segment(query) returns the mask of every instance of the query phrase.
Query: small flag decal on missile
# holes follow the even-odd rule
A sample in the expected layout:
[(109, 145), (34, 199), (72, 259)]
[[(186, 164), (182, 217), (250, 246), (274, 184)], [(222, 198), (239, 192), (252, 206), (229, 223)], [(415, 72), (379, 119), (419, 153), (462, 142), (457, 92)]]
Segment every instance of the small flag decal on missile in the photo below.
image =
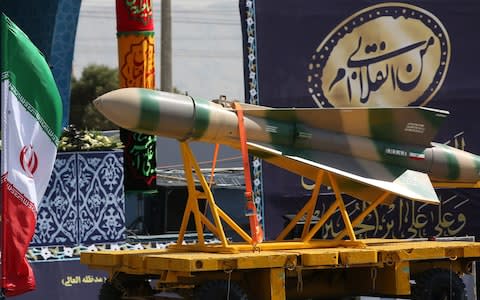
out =
[(416, 160), (423, 160), (425, 159), (425, 155), (424, 153), (410, 152), (409, 153), (409, 158)]

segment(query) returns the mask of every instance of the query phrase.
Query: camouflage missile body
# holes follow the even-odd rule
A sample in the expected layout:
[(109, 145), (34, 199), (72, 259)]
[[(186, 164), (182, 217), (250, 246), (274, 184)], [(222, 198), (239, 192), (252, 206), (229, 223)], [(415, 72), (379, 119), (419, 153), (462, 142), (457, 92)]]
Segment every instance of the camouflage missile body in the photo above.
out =
[[(242, 104), (249, 150), (267, 161), (313, 180), (321, 169), (336, 177), (342, 191), (367, 202), (379, 197), (384, 191), (410, 199), (424, 202), (439, 203), (433, 186), (438, 183), (447, 183), (451, 186), (480, 187), (480, 157), (445, 145), (431, 142), (440, 126), (449, 114), (445, 111), (416, 107), (394, 108), (359, 108), (329, 109), (307, 108), (296, 109), (272, 108)], [(222, 144), (239, 148), (239, 132), (236, 112), (230, 107), (209, 101), (194, 99), (190, 97), (145, 89), (130, 88), (117, 90), (103, 95), (94, 101), (96, 108), (110, 120), (120, 126), (134, 131), (172, 138), (182, 141), (192, 140)], [(325, 176), (323, 184), (330, 184)]]

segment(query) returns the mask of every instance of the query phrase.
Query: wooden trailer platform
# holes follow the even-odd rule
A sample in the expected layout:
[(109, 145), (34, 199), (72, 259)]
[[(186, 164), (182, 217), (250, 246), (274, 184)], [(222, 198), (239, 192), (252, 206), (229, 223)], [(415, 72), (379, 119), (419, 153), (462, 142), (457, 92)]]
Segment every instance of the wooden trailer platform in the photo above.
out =
[(184, 251), (175, 249), (85, 252), (81, 254), (81, 262), (91, 267), (108, 271), (113, 283), (117, 279), (122, 281), (119, 285), (129, 286), (128, 282), (151, 279), (156, 279), (155, 290), (184, 290), (186, 295), (194, 293), (194, 289), (206, 284), (211, 287), (224, 283), (229, 286), (236, 285), (251, 299), (299, 299), (310, 297), (326, 297), (351, 295), (385, 295), (401, 297), (411, 295), (411, 279), (417, 279), (415, 289), (425, 288), (418, 286), (420, 277), (421, 284), (431, 284), (432, 280), (440, 284), (445, 276), (467, 274), (472, 271), (472, 262), (480, 258), (480, 243), (456, 241), (416, 241), (371, 239), (362, 241), (367, 245), (361, 248), (342, 247), (313, 249), (241, 251), (237, 253), (215, 253)]

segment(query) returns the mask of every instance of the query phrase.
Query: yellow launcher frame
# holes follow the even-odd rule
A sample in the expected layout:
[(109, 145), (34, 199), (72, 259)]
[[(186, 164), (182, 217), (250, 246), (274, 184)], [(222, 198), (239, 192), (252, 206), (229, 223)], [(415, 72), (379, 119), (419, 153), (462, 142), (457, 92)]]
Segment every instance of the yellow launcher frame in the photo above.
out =
[[(365, 247), (365, 243), (357, 239), (353, 228), (361, 223), (372, 211), (386, 200), (391, 193), (385, 192), (377, 199), (369, 204), (364, 211), (353, 220), (349, 216), (338, 184), (334, 177), (323, 171), (319, 171), (311, 197), (275, 240), (253, 245), (251, 236), (246, 232), (216, 204), (208, 183), (203, 175), (195, 158), (187, 142), (180, 142), (180, 148), (184, 164), (184, 169), (188, 192), (188, 197), (178, 237), (177, 243), (169, 247), (174, 249), (194, 251), (230, 253), (245, 251), (322, 248), (336, 247), (340, 246), (347, 247)], [(335, 200), (317, 222), (312, 226), (312, 219), (319, 195), (321, 183), (324, 176), (327, 176), (335, 195)], [(337, 210), (340, 212), (345, 228), (333, 240), (315, 240), (314, 236)], [(193, 217), (198, 238), (198, 243), (187, 244), (184, 239), (187, 227), (191, 216)], [(222, 221), (238, 234), (245, 241), (241, 242), (230, 242), (225, 234)], [(285, 239), (289, 233), (297, 226), (300, 221), (304, 222), (301, 238), (290, 240)], [(219, 240), (219, 243), (205, 243), (205, 227)], [(206, 206), (210, 214), (211, 220), (207, 217), (207, 210), (202, 212), (198, 201), (206, 201)], [(196, 190), (195, 177), (197, 178), (203, 191)]]

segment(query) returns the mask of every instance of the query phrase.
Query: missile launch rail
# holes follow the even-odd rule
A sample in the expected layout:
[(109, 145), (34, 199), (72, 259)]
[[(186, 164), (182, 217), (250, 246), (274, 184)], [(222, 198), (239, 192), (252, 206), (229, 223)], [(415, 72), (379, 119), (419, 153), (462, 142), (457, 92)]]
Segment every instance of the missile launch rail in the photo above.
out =
[[(316, 224), (311, 223), (312, 214), (318, 197), (319, 188), (315, 188), (310, 199), (276, 240), (255, 244), (251, 236), (247, 233), (216, 205), (206, 180), (203, 176), (187, 143), (181, 143), (186, 178), (189, 195), (177, 243), (165, 249), (133, 250), (86, 252), (81, 253), (81, 263), (93, 268), (109, 272), (109, 279), (100, 290), (99, 300), (142, 299), (170, 299), (152, 295), (162, 292), (174, 292), (186, 299), (248, 299), (263, 300), (337, 298), (352, 296), (387, 296), (429, 300), (440, 299), (466, 299), (465, 286), (461, 279), (461, 275), (472, 273), (474, 262), (480, 258), (480, 243), (464, 241), (422, 240), (355, 239), (354, 228), (377, 206), (387, 198), (388, 193), (371, 202), (369, 207), (352, 222), (344, 206), (341, 193), (333, 177), (328, 177), (337, 199)], [(325, 221), (339, 209), (346, 229), (335, 240), (315, 240), (314, 237)], [(199, 241), (194, 244), (185, 243), (184, 238), (188, 221), (193, 216)], [(230, 226), (245, 242), (230, 242), (224, 234), (223, 224)], [(287, 240), (288, 233), (303, 219), (304, 228), (300, 239)], [(221, 241), (216, 244), (208, 244), (203, 236), (205, 227)], [(209, 214), (200, 210), (199, 201), (207, 201), (209, 209)], [(201, 191), (196, 189), (194, 177), (201, 183)], [(324, 174), (320, 171), (316, 182), (321, 182)]]

